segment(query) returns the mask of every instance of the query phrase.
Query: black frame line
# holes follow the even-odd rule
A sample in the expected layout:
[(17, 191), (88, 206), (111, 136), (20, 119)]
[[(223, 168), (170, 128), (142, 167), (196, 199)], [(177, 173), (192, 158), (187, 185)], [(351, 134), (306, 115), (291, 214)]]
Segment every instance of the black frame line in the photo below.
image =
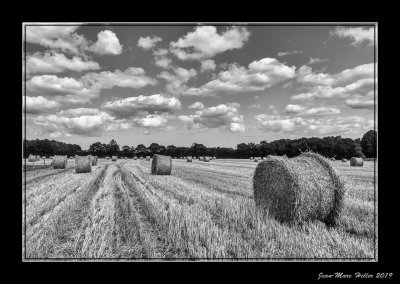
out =
[[(330, 24), (315, 22), (309, 23), (299, 22), (283, 23), (275, 22), (271, 23), (263, 22), (205, 22), (197, 21), (195, 22), (136, 22), (132, 23), (126, 22), (118, 22), (98, 23), (92, 22), (82, 23), (71, 23), (55, 22), (51, 24), (44, 24), (32, 22), (22, 23), (24, 27), (24, 41), (23, 45), (24, 59), (24, 116), (24, 153), (26, 149), (26, 52), (26, 27), (29, 26), (116, 26), (196, 26), (206, 24), (217, 26), (224, 26), (228, 25), (241, 26), (361, 26), (374, 26), (374, 131), (376, 131), (376, 42), (376, 28), (379, 23), (363, 22), (334, 22)], [(300, 257), (294, 258), (26, 258), (26, 171), (24, 171), (25, 181), (23, 201), (24, 201), (24, 235), (23, 233), (24, 244), (23, 251), (24, 261), (65, 261), (84, 260), (101, 261), (105, 260), (110, 261), (129, 261), (136, 260), (149, 262), (157, 260), (170, 261), (199, 261), (203, 260), (214, 261), (222, 260), (226, 261), (255, 260), (278, 260), (284, 262), (284, 260), (293, 260), (293, 262), (304, 260), (308, 260), (336, 262), (340, 260), (351, 262), (357, 262), (374, 260), (378, 261), (376, 253), (376, 243), (377, 239), (376, 232), (376, 168), (376, 159), (374, 159), (374, 258), (304, 258)], [(26, 157), (24, 157), (25, 163), (26, 166)]]

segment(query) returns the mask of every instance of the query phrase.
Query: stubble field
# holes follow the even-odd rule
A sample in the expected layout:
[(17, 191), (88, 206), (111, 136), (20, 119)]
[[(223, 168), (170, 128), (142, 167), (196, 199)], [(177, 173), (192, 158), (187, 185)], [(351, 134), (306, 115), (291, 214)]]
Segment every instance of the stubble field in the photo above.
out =
[(171, 176), (150, 175), (151, 161), (127, 159), (115, 162), (99, 159), (98, 166), (94, 166), (91, 173), (75, 174), (75, 161), (69, 158), (66, 170), (57, 170), (50, 168), (30, 170), (23, 174), (24, 186), (24, 252), (26, 258), (119, 258), (142, 259), (214, 259), (263, 258), (267, 259), (308, 258), (352, 258), (373, 259), (375, 247), (374, 212), (374, 198), (377, 205), (377, 197), (374, 193), (374, 162), (364, 162), (364, 167), (350, 167), (349, 163), (333, 162), (334, 167), (346, 178), (346, 192), (345, 205), (338, 226), (327, 228), (324, 223), (317, 221), (289, 225), (280, 223), (256, 210), (253, 199), (252, 178), (257, 163), (249, 160), (218, 159), (207, 163), (196, 160), (189, 164), (186, 160), (173, 160)]

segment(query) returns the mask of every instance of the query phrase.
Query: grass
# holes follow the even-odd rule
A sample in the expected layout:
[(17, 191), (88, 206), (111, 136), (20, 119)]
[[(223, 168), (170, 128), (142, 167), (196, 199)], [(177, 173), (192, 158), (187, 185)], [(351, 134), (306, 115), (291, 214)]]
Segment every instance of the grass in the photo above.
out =
[(69, 161), (66, 170), (43, 169), (26, 173), (27, 186), (25, 196), (26, 206), (26, 253), (28, 258), (119, 258), (142, 259), (163, 258), (172, 259), (225, 258), (229, 259), (250, 258), (374, 258), (374, 195), (373, 162), (365, 162), (363, 167), (350, 167), (349, 163), (333, 162), (334, 167), (347, 178), (347, 189), (344, 209), (338, 225), (330, 228), (319, 221), (293, 225), (284, 225), (256, 210), (254, 203), (251, 178), (257, 164), (249, 160), (211, 160), (208, 164), (194, 159), (190, 164), (183, 160), (174, 160), (171, 175), (163, 176), (151, 175), (151, 163), (144, 160), (119, 160), (115, 162), (99, 159), (97, 167), (93, 167), (93, 173), (75, 174), (73, 164)]

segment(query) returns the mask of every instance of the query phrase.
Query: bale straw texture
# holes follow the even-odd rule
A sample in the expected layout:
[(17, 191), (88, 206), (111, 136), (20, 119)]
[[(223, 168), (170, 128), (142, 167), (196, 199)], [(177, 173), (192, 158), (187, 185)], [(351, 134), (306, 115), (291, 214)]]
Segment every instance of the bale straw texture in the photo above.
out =
[(340, 160), (343, 162), (347, 162), (348, 160), (344, 158)]
[(77, 173), (86, 173), (91, 172), (92, 168), (92, 159), (90, 155), (86, 155), (88, 156), (76, 156), (75, 159), (76, 170), (74, 171)]
[(96, 156), (91, 156), (92, 166), (97, 166), (98, 157)]
[(199, 157), (199, 161), (204, 161), (204, 157)]
[(150, 156), (146, 156), (146, 160), (149, 161), (150, 161)]
[(112, 156), (112, 161), (117, 161), (117, 156)]
[(336, 224), (343, 206), (344, 201), (345, 187), (344, 180), (333, 168), (330, 162), (319, 154), (307, 152), (290, 159), (276, 156), (272, 156), (258, 164), (254, 173), (253, 180), (254, 197), (257, 208), (268, 209), (270, 215), (274, 216), (278, 220), (284, 222), (313, 220), (317, 219), (331, 225)]
[(53, 162), (52, 164), (54, 169), (65, 169), (67, 164), (67, 156), (55, 155), (52, 162)]
[(151, 169), (151, 173), (155, 175), (170, 175), (172, 170), (172, 159), (170, 156), (158, 155), (157, 154), (153, 157)]
[(187, 162), (192, 162), (192, 157), (188, 156), (187, 158)]
[(204, 157), (204, 162), (209, 162), (210, 160), (211, 159), (207, 156)]
[(137, 160), (137, 156), (133, 156), (135, 157), (132, 159)]
[(363, 165), (363, 160), (362, 158), (352, 157), (350, 160), (350, 165), (353, 166), (358, 166), (362, 167)]

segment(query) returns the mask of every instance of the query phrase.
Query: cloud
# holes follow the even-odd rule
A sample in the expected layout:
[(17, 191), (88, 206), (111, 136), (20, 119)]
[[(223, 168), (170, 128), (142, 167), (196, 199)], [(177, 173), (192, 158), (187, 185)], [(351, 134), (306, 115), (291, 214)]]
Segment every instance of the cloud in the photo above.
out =
[(159, 42), (163, 39), (157, 36), (148, 36), (146, 37), (140, 37), (138, 41), (137, 46), (142, 48), (145, 50), (147, 50), (152, 48)]
[(283, 115), (271, 115), (261, 114), (255, 116), (257, 128), (265, 132), (275, 132), (285, 134), (292, 134), (313, 136), (318, 135), (324, 136), (329, 135), (345, 135), (358, 133), (361, 131), (366, 131), (370, 129), (370, 122), (359, 116), (339, 117), (331, 118), (321, 117), (317, 118), (293, 117)]
[(91, 61), (86, 61), (80, 57), (75, 56), (71, 59), (68, 58), (63, 54), (55, 52), (49, 52), (43, 53), (37, 52), (32, 55), (27, 56), (26, 63), (26, 71), (28, 74), (39, 73), (59, 73), (63, 72), (67, 70), (77, 72), (88, 70), (96, 70), (100, 69), (99, 63)]
[(192, 78), (196, 76), (197, 74), (196, 70), (192, 69), (188, 70), (183, 68), (178, 67), (180, 68), (173, 68), (174, 74), (171, 73), (167, 71), (162, 71), (157, 77), (167, 80), (166, 89), (170, 94), (174, 95), (179, 96), (187, 90), (187, 86), (184, 84)]
[(187, 107), (190, 109), (192, 109), (199, 110), (204, 109), (204, 106), (202, 102), (196, 102), (191, 105)]
[(134, 124), (135, 124), (142, 127), (151, 128), (157, 128), (165, 126), (168, 120), (164, 117), (160, 115), (157, 115), (151, 114), (141, 118), (137, 118), (133, 119)]
[(214, 61), (215, 60), (208, 59), (210, 60), (205, 60), (201, 62), (201, 72), (207, 71), (211, 71), (216, 69), (216, 65)]
[(57, 49), (77, 55), (85, 56), (87, 51), (102, 55), (106, 54), (117, 55), (122, 53), (122, 46), (114, 32), (107, 30), (99, 32), (97, 36), (98, 38), (95, 44), (88, 40), (82, 35), (75, 33), (79, 26), (26, 26), (26, 41), (32, 43), (41, 45), (53, 49)]
[(122, 46), (119, 41), (115, 33), (109, 30), (105, 30), (98, 33), (97, 38), (98, 38), (96, 42), (90, 47), (90, 50), (95, 53), (101, 55), (118, 55), (122, 53)]
[(147, 128), (144, 132), (144, 135), (151, 135), (151, 131), (148, 129)]
[(291, 50), (293, 51), (279, 52), (276, 54), (278, 55), (276, 56), (281, 57), (294, 54), (299, 54), (304, 52), (301, 50)]
[(340, 27), (336, 27), (334, 31), (331, 31), (331, 35), (335, 35), (341, 38), (349, 38), (353, 41), (350, 43), (354, 46), (359, 46), (362, 42), (366, 41), (369, 46), (372, 46), (374, 43), (374, 28), (372, 27), (365, 28), (363, 27), (347, 27), (349, 28), (338, 26)]
[(153, 94), (155, 95), (145, 96), (141, 95), (136, 97), (131, 97), (120, 100), (112, 101), (104, 103), (100, 108), (118, 118), (130, 118), (138, 116), (143, 116), (155, 114), (159, 114), (168, 113), (172, 114), (177, 110), (181, 109), (181, 103), (178, 98), (172, 97), (168, 97), (158, 94)]
[(345, 105), (353, 109), (374, 109), (375, 104), (373, 99), (358, 97), (352, 99), (348, 99), (345, 101)]
[(330, 60), (326, 58), (319, 59), (321, 58), (314, 58), (310, 57), (310, 59), (308, 63), (306, 64), (311, 65), (317, 63), (327, 62)]
[(54, 100), (67, 103), (87, 103), (99, 96), (101, 89), (109, 89), (115, 86), (138, 89), (148, 85), (153, 85), (157, 84), (157, 80), (151, 78), (145, 75), (145, 71), (141, 68), (130, 67), (124, 71), (116, 70), (114, 72), (106, 71), (98, 73), (87, 73), (79, 79), (76, 79), (68, 77), (58, 77), (55, 75), (49, 75), (33, 76), (26, 84), (28, 92), (31, 92), (49, 95), (53, 96)]
[(50, 112), (57, 111), (61, 104), (55, 101), (46, 99), (45, 97), (41, 96), (34, 97), (26, 96), (26, 104), (25, 108), (27, 114), (37, 114)]
[(261, 104), (253, 104), (248, 106), (249, 110), (251, 108), (261, 108)]
[(217, 54), (222, 53), (229, 50), (242, 48), (244, 44), (249, 38), (250, 34), (245, 27), (233, 27), (226, 29), (220, 34), (217, 31), (216, 27), (212, 26), (197, 26), (194, 31), (187, 34), (175, 42), (170, 42), (170, 51), (181, 60), (199, 60), (213, 57)]
[(219, 93), (224, 93), (233, 94), (247, 92), (261, 91), (271, 87), (276, 84), (295, 77), (295, 66), (289, 67), (273, 58), (265, 58), (258, 61), (254, 61), (249, 64), (248, 68), (242, 67), (235, 64), (229, 65), (229, 70), (220, 72), (217, 79), (210, 81), (199, 88), (190, 88), (183, 94), (190, 96), (213, 96)]
[(236, 103), (232, 103), (228, 104), (222, 104), (215, 106), (196, 111), (195, 115), (182, 115), (178, 117), (185, 125), (187, 129), (203, 127), (210, 128), (220, 128), (225, 129), (232, 132), (245, 132), (245, 127), (243, 123), (243, 115), (240, 115), (238, 109), (240, 105)]
[(290, 104), (285, 107), (285, 110), (286, 114), (292, 114), (298, 116), (309, 116), (307, 117), (325, 116), (334, 114), (338, 114), (341, 112), (340, 109), (333, 107), (312, 107), (314, 108), (297, 105)]
[(355, 68), (343, 70), (343, 71), (332, 75), (323, 73), (313, 73), (311, 67), (307, 66), (302, 66), (298, 71), (296, 80), (307, 87), (307, 91), (293, 96), (290, 98), (293, 100), (312, 100), (316, 98), (324, 99), (331, 98), (347, 98), (354, 95), (363, 96), (370, 94), (374, 89), (374, 63), (358, 65)]
[(58, 115), (66, 117), (75, 117), (87, 115), (97, 115), (101, 113), (102, 112), (98, 109), (94, 108), (76, 108), (72, 109), (69, 109), (58, 112)]

